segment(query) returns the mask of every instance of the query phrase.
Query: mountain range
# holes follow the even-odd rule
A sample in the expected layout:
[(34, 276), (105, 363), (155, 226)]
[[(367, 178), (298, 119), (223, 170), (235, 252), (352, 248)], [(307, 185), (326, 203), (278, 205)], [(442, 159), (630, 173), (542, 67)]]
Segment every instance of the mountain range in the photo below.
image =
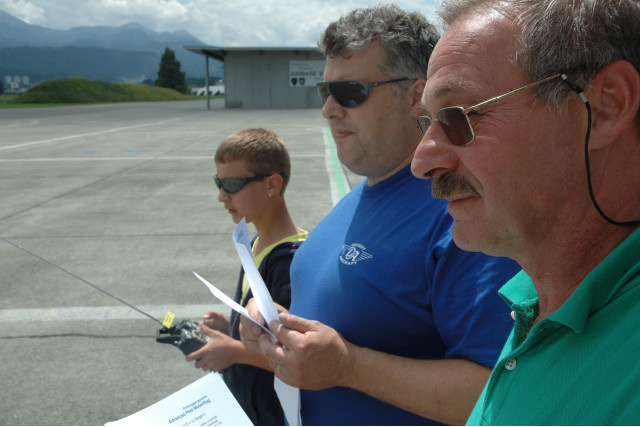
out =
[[(79, 77), (117, 82), (131, 82), (156, 79), (161, 57), (167, 47), (174, 51), (183, 71), (188, 78), (203, 78), (205, 74), (205, 64), (204, 57), (182, 49), (186, 45), (205, 45), (185, 30), (173, 32), (156, 32), (136, 23), (132, 23), (117, 27), (107, 26), (77, 27), (66, 30), (56, 30), (29, 24), (5, 12), (0, 11), (0, 76), (4, 81), (4, 76), (29, 76), (31, 83), (51, 79), (71, 77)], [(222, 62), (210, 60), (210, 76), (223, 78)]]

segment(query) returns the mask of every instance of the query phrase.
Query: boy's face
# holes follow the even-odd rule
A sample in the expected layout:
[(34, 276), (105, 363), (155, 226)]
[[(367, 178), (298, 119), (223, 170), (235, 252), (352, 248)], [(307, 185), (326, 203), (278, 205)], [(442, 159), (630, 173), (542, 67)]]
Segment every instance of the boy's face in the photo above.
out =
[[(268, 203), (269, 199), (266, 186), (264, 180), (253, 181), (248, 183), (238, 191), (231, 194), (222, 189), (219, 190), (218, 201), (222, 203), (232, 217), (232, 220), (237, 224), (244, 217), (247, 223), (254, 222), (265, 209), (265, 203)], [(256, 175), (247, 168), (245, 160), (236, 160), (224, 163), (216, 162), (216, 169), (218, 178), (221, 179), (230, 177), (243, 178), (248, 178)]]

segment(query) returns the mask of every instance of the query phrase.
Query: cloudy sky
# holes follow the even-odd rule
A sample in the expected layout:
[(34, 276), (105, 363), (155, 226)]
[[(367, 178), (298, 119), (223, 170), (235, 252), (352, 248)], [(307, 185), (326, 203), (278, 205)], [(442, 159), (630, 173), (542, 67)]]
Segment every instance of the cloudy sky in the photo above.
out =
[[(305, 0), (301, 1), (283, 0), (0, 0), (0, 9), (31, 24), (54, 29), (68, 29), (72, 27), (105, 25), (116, 26), (136, 22), (156, 31), (170, 31), (185, 30), (207, 45), (238, 46), (315, 46), (318, 37), (328, 23), (354, 8), (374, 3), (379, 0)], [(435, 9), (440, 0), (395, 0), (396, 4), (405, 9), (424, 13), (429, 19), (435, 21)]]

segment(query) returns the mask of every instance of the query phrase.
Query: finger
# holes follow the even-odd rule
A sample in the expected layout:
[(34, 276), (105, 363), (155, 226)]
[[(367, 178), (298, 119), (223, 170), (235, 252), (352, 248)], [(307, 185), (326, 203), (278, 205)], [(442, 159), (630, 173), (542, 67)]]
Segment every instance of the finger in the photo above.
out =
[(198, 361), (201, 359), (205, 352), (204, 347), (201, 347), (201, 348), (187, 355), (185, 358), (186, 361), (194, 361), (194, 360)]
[(307, 319), (303, 318), (287, 313), (282, 313), (279, 317), (282, 325), (288, 329), (294, 330), (303, 333), (314, 329), (314, 322)]
[(265, 333), (266, 334), (261, 335), (258, 342), (259, 350), (265, 357), (271, 361), (277, 362), (281, 363), (285, 361), (286, 356), (281, 345), (273, 343), (269, 335)]
[(256, 303), (255, 302), (254, 298), (251, 298), (248, 302), (245, 307), (250, 316), (254, 319), (259, 323), (263, 325), (267, 324), (266, 323), (265, 319), (259, 311)]
[(286, 308), (279, 304), (274, 302), (274, 304), (278, 313), (288, 313), (288, 310)]
[(278, 322), (272, 322), (271, 330), (276, 339), (275, 345), (272, 340), (270, 335), (264, 334), (267, 338), (268, 342), (284, 351), (289, 351), (297, 349), (297, 343), (304, 342), (304, 337), (302, 337), (302, 342), (300, 332), (287, 328)]
[(242, 317), (240, 323), (240, 331), (241, 337), (249, 339), (256, 339), (262, 333), (262, 328), (258, 325), (248, 319)]
[(203, 323), (205, 322), (199, 322), (199, 324), (200, 330), (202, 334), (212, 338), (215, 336), (217, 331), (208, 327), (208, 326)]

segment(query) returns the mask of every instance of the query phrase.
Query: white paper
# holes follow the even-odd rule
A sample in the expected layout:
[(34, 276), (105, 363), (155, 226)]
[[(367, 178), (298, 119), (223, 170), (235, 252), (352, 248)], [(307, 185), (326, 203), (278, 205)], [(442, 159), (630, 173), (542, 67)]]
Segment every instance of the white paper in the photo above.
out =
[(285, 415), (288, 425), (293, 426), (302, 426), (300, 411), (300, 389), (289, 385), (278, 378), (274, 376), (274, 388), (279, 399)]
[[(243, 218), (234, 229), (233, 239), (242, 264), (250, 285), (251, 290), (257, 306), (261, 314), (266, 321), (268, 326), (270, 321), (275, 320), (279, 321), (278, 313), (271, 296), (255, 264), (252, 253), (249, 235), (246, 224), (245, 218)], [(301, 425), (300, 411), (300, 392), (298, 388), (289, 385), (281, 381), (274, 374), (274, 388), (282, 406), (289, 425), (293, 426), (297, 426)], [(274, 335), (271, 334), (273, 343), (277, 342)]]
[(120, 420), (105, 424), (114, 427), (129, 426), (216, 426), (220, 425), (231, 426), (249, 426), (253, 425), (236, 400), (218, 373), (210, 373), (175, 393), (144, 409)]
[(214, 286), (205, 279), (195, 272), (193, 272), (196, 277), (209, 288), (213, 295), (226, 305), (259, 326), (264, 330), (270, 334), (272, 341), (276, 342), (276, 339), (272, 332), (264, 326), (251, 317), (245, 307), (243, 307)]
[(243, 218), (234, 229), (233, 239), (243, 267), (246, 276), (249, 282), (252, 293), (259, 311), (265, 320), (267, 325), (274, 320), (279, 321), (278, 313), (271, 296), (255, 264), (250, 245), (250, 241), (245, 218)]
[[(274, 375), (274, 389), (278, 397), (286, 417), (289, 426), (301, 426), (300, 409), (300, 393), (298, 388), (289, 385), (283, 382)], [(214, 295), (229, 307), (249, 319), (254, 323), (258, 325), (264, 330), (269, 333), (273, 342), (278, 342), (272, 332), (259, 323), (249, 315), (248, 311), (210, 283), (194, 271), (194, 275), (207, 286)]]

